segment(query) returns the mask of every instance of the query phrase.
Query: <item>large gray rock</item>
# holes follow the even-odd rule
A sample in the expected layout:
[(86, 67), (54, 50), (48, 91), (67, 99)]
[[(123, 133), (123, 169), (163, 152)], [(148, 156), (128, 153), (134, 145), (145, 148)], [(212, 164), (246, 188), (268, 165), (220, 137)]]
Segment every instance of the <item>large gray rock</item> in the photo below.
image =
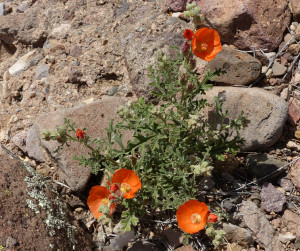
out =
[(212, 25), (220, 34), (222, 43), (232, 44), (241, 49), (246, 49), (255, 48), (268, 49), (268, 51), (274, 51), (279, 45), (281, 43), (284, 32), (291, 19), (291, 13), (287, 1), (268, 0), (264, 1), (258, 0), (198, 0), (198, 5), (199, 4), (208, 24)]
[(261, 62), (247, 53), (234, 50), (226, 48), (222, 51), (216, 55), (215, 59), (210, 61), (207, 66), (210, 70), (214, 71), (218, 69), (221, 69), (227, 73), (221, 75), (214, 78), (214, 81), (219, 82), (226, 85), (245, 85), (249, 84), (255, 80), (260, 76), (261, 70)]
[[(61, 151), (57, 152), (55, 151), (59, 144), (55, 141), (46, 141), (41, 139), (41, 135), (44, 130), (54, 130), (59, 126), (64, 124), (64, 119), (67, 118), (73, 123), (75, 123), (78, 129), (86, 128), (86, 135), (87, 135), (93, 138), (100, 137), (106, 137), (106, 132), (105, 128), (108, 126), (111, 119), (118, 119), (114, 112), (120, 105), (124, 105), (121, 99), (114, 97), (103, 97), (102, 99), (88, 105), (83, 105), (76, 107), (53, 112), (41, 115), (36, 119), (31, 130), (34, 130), (37, 143), (40, 148), (44, 148), (51, 158), (57, 163), (59, 168), (63, 171), (64, 175), (61, 176), (74, 191), (80, 191), (84, 189), (91, 175), (90, 167), (79, 166), (78, 161), (73, 160), (73, 156), (77, 155), (79, 156), (88, 154), (89, 150), (81, 144), (76, 142), (72, 143), (69, 147), (64, 147)], [(124, 132), (124, 140), (129, 139), (128, 132)]]
[[(223, 110), (228, 110), (230, 117), (233, 119), (237, 118), (239, 114), (243, 111), (244, 115), (248, 120), (248, 125), (244, 129), (240, 131), (241, 136), (246, 140), (241, 147), (241, 151), (250, 151), (267, 148), (273, 145), (280, 138), (288, 113), (288, 105), (283, 99), (267, 91), (257, 88), (218, 87), (214, 87), (213, 89), (207, 92), (205, 98), (213, 105), (215, 96), (219, 97), (223, 102)], [(215, 117), (214, 112), (210, 111), (208, 114), (208, 122), (213, 120)], [(198, 96), (199, 98), (203, 96)]]

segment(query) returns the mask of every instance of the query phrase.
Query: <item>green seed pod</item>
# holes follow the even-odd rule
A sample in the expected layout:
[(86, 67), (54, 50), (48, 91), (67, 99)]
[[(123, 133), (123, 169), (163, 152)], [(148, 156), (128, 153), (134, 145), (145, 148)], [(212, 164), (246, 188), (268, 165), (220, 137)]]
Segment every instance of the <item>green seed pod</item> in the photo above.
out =
[(197, 12), (198, 15), (201, 11), (201, 10), (200, 6), (198, 6), (194, 8), (194, 11)]
[(190, 11), (184, 11), (184, 17), (186, 18), (190, 18), (191, 16), (191, 15)]

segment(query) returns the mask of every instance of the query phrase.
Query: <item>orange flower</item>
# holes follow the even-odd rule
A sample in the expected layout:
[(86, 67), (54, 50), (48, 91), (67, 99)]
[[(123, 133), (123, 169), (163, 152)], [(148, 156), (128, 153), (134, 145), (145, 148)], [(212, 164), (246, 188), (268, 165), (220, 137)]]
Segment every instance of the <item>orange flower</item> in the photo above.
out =
[(176, 213), (179, 228), (180, 228), (185, 232), (192, 234), (204, 229), (208, 216), (208, 208), (206, 204), (202, 202), (200, 202), (196, 200), (189, 200), (179, 207)]
[(80, 139), (84, 139), (84, 138), (85, 132), (84, 134), (83, 130), (79, 129), (77, 129), (76, 134), (77, 138)]
[[(87, 204), (90, 210), (93, 214), (96, 219), (97, 219), (104, 213), (99, 212), (99, 208), (101, 204), (108, 205), (109, 201), (108, 196), (109, 198), (110, 192), (106, 187), (100, 186), (95, 186), (90, 190), (89, 195), (87, 200)], [(110, 214), (112, 214), (115, 208), (115, 204), (111, 204), (110, 207)]]
[(184, 34), (183, 32), (183, 37), (186, 39), (191, 40), (193, 38), (194, 34), (194, 32), (193, 31), (189, 29), (185, 29)]
[[(140, 189), (141, 189), (141, 182), (139, 178), (136, 174), (135, 171), (126, 169), (118, 169), (114, 174), (111, 180), (112, 184), (118, 184), (121, 192), (123, 193), (123, 198), (128, 199), (130, 199), (134, 197), (136, 192)], [(107, 184), (110, 185), (110, 182)]]
[(206, 61), (209, 61), (213, 59), (216, 55), (218, 53), (222, 50), (222, 46), (220, 42), (220, 37), (217, 31), (213, 29), (206, 28), (202, 28), (198, 30), (197, 30), (193, 38), (191, 43), (192, 45), (192, 49), (195, 55), (200, 58)]

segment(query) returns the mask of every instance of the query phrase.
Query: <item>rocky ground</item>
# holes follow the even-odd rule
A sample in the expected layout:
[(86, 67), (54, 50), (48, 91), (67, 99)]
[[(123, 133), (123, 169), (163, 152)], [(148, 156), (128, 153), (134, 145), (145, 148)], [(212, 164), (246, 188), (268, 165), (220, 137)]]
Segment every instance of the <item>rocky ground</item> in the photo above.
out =
[[(182, 32), (191, 26), (182, 15), (186, 1), (82, 0), (30, 0), (26, 1), (11, 0), (0, 3), (0, 142), (10, 153), (1, 148), (0, 189), (0, 250), (71, 250), (75, 244), (75, 250), (121, 250), (213, 250), (211, 243), (202, 235), (194, 241), (192, 246), (184, 247), (174, 224), (165, 221), (142, 225), (138, 231), (128, 237), (131, 241), (121, 248), (116, 237), (120, 236), (118, 227), (105, 229), (94, 220), (86, 205), (86, 197), (91, 186), (100, 182), (98, 177), (91, 176), (90, 169), (79, 166), (72, 156), (87, 151), (75, 144), (59, 153), (55, 153), (56, 143), (43, 141), (39, 135), (45, 129), (52, 129), (61, 124), (66, 117), (76, 123), (79, 128), (87, 128), (87, 134), (94, 136), (105, 135), (105, 128), (110, 120), (115, 117), (115, 109), (142, 96), (150, 99), (147, 72), (147, 67), (156, 61), (154, 54), (159, 48), (167, 52), (171, 44), (180, 46), (183, 41)], [(206, 25), (219, 31), (224, 50), (208, 63), (198, 59), (197, 70), (201, 75), (206, 69), (223, 68), (227, 73), (214, 80), (215, 88), (207, 94), (208, 101), (217, 94), (224, 102), (224, 106), (233, 117), (243, 111), (250, 122), (248, 127), (242, 131), (245, 141), (241, 153), (223, 163), (216, 163), (215, 177), (203, 180), (203, 200), (210, 204), (212, 208), (227, 215), (223, 222), (227, 243), (219, 249), (229, 250), (300, 250), (300, 162), (299, 158), (300, 82), (300, 6), (297, 0), (286, 1), (200, 0), (199, 4), (206, 18)], [(49, 198), (46, 203), (40, 197)]]

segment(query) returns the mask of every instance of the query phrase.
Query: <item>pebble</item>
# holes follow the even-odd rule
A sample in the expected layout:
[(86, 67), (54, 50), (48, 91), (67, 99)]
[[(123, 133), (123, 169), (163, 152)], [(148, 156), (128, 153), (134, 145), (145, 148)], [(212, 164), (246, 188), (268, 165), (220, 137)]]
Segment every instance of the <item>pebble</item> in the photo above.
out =
[(275, 61), (272, 67), (272, 70), (273, 74), (271, 74), (275, 77), (278, 77), (284, 75), (286, 73), (287, 69), (287, 67), (281, 64), (276, 61)]
[(51, 34), (52, 36), (53, 37), (58, 39), (62, 38), (66, 38), (66, 37), (71, 29), (71, 24), (61, 24), (60, 26), (53, 29)]
[(17, 75), (26, 70), (30, 67), (37, 64), (43, 57), (43, 55), (36, 49), (35, 49), (22, 56), (23, 57), (19, 58), (17, 62), (10, 67), (8, 71), (9, 71), (10, 75), (14, 76)]
[(36, 69), (36, 74), (35, 79), (40, 80), (40, 79), (45, 78), (49, 76), (49, 65), (47, 64), (43, 64), (39, 65)]
[(17, 245), (18, 241), (14, 238), (10, 236), (8, 236), (6, 240), (6, 248), (13, 248)]
[(292, 241), (296, 239), (296, 236), (292, 233), (288, 232), (283, 234), (280, 233), (278, 237), (278, 238), (280, 241), (281, 242), (285, 244), (286, 243), (290, 241)]
[(298, 55), (300, 51), (300, 44), (292, 44), (288, 47), (288, 51), (294, 56)]
[(266, 77), (269, 78), (271, 77), (273, 72), (271, 67), (266, 73), (267, 67), (268, 66), (263, 66), (262, 69), (262, 73), (265, 73)]
[(281, 186), (283, 189), (284, 187), (284, 190), (289, 192), (292, 191), (294, 186), (293, 185), (293, 184), (290, 179), (283, 177), (284, 178), (280, 178), (277, 182), (277, 184)]
[(24, 1), (20, 3), (17, 8), (17, 11), (21, 13), (25, 12), (26, 10), (30, 8), (29, 4), (25, 1)]

